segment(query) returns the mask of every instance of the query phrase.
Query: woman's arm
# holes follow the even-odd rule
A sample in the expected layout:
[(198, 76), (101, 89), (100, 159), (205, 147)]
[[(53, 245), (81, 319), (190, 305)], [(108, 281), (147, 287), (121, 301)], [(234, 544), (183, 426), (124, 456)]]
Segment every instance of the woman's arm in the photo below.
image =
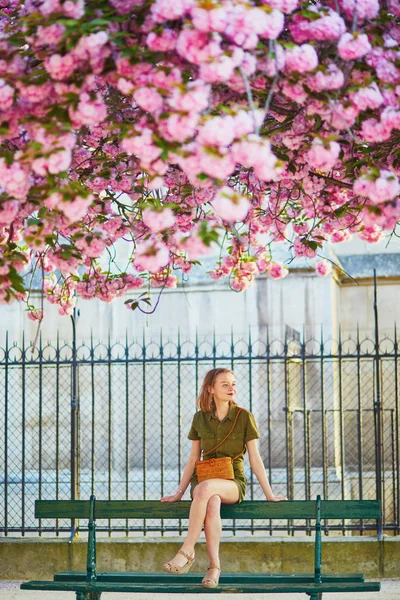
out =
[(200, 440), (193, 440), (191, 450), (186, 466), (185, 466), (181, 480), (177, 490), (174, 495), (168, 496), (161, 498), (161, 502), (173, 502), (181, 500), (184, 493), (190, 482), (195, 469), (195, 465), (196, 461), (200, 459)]
[(273, 493), (268, 480), (263, 462), (259, 452), (257, 440), (255, 439), (247, 442), (246, 444), (249, 456), (250, 465), (259, 482), (262, 489), (268, 501), (278, 501), (287, 500), (287, 498), (283, 496), (275, 496)]

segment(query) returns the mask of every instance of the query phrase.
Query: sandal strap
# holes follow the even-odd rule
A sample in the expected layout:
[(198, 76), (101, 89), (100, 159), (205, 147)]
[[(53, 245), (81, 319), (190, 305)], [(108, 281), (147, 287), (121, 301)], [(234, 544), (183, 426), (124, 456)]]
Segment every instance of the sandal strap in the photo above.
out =
[(218, 569), (220, 572), (221, 570), (220, 566), (212, 564), (213, 565), (209, 565), (207, 569), (207, 570), (214, 569)]
[(178, 553), (182, 555), (190, 562), (192, 562), (194, 560), (195, 556), (191, 556), (182, 550), (178, 550)]

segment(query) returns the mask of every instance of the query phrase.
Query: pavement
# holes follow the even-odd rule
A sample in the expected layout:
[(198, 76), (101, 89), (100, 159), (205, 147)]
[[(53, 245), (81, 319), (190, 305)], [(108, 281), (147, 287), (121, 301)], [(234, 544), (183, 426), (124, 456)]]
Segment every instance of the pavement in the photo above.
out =
[[(31, 591), (19, 589), (20, 581), (3, 581), (0, 581), (0, 600), (77, 600), (74, 592)], [(382, 579), (381, 592), (363, 592), (361, 600), (400, 600), (400, 579)], [(143, 594), (121, 593), (102, 593), (102, 599), (107, 600), (140, 600), (173, 600), (177, 600), (177, 595), (165, 593), (161, 594)], [(305, 600), (305, 594), (252, 594), (252, 599), (272, 600), (272, 598), (277, 598), (277, 600)], [(324, 593), (323, 600), (360, 600), (360, 593), (347, 593), (343, 599), (343, 593)], [(237, 600), (237, 594), (224, 594), (224, 600)], [(206, 598), (210, 598), (210, 593), (196, 595), (197, 600), (201, 600)], [(220, 594), (211, 594), (212, 598), (220, 598)]]

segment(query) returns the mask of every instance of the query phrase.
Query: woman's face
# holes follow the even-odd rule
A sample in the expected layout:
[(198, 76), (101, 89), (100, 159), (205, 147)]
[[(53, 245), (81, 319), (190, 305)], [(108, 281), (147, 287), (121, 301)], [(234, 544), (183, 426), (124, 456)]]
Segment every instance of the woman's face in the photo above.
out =
[(213, 385), (210, 390), (213, 395), (215, 399), (228, 402), (235, 399), (236, 393), (236, 384), (234, 375), (230, 373), (220, 373), (216, 378)]

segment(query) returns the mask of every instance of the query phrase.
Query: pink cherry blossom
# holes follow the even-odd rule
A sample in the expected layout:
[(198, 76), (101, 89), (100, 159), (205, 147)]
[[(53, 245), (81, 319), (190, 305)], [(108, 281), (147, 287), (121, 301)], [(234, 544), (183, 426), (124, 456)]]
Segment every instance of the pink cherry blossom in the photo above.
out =
[(314, 70), (318, 64), (318, 57), (314, 47), (308, 44), (303, 44), (300, 46), (296, 46), (285, 51), (285, 69), (289, 72), (305, 73)]
[(261, 0), (262, 4), (266, 4), (272, 8), (276, 9), (288, 14), (292, 13), (298, 6), (299, 0)]
[(168, 250), (166, 246), (160, 242), (158, 242), (151, 240), (144, 241), (137, 244), (133, 265), (137, 271), (148, 271), (151, 273), (157, 273), (162, 268), (166, 266), (170, 259)]
[(70, 222), (75, 222), (80, 220), (87, 213), (90, 206), (93, 200), (93, 196), (89, 194), (89, 196), (85, 198), (77, 196), (71, 201), (65, 202), (58, 206), (59, 208)]
[(16, 161), (9, 167), (7, 167), (4, 158), (0, 158), (0, 185), (2, 185), (10, 196), (16, 199), (24, 201), (26, 198), (30, 187), (29, 178), (29, 174), (26, 169), (23, 168), (21, 164)]
[(226, 55), (221, 55), (211, 59), (207, 62), (203, 62), (200, 66), (199, 77), (208, 83), (219, 83), (228, 81), (232, 75), (235, 67), (237, 66), (232, 58)]
[(375, 224), (373, 225), (365, 226), (360, 233), (359, 237), (369, 243), (378, 243), (382, 240), (384, 236), (384, 232), (382, 228)]
[(259, 273), (263, 273), (267, 272), (270, 266), (270, 261), (268, 258), (264, 257), (260, 257), (259, 259), (258, 257), (256, 264), (257, 264), (257, 268), (259, 272)]
[(351, 239), (351, 235), (349, 231), (345, 230), (338, 230), (333, 233), (330, 237), (331, 242), (334, 243), (342, 243), (350, 240)]
[(43, 310), (35, 309), (32, 308), (32, 309), (28, 311), (27, 315), (30, 320), (35, 321), (39, 321), (43, 320), (43, 316), (44, 316)]
[(344, 74), (334, 63), (330, 63), (325, 71), (318, 70), (313, 74), (308, 75), (307, 80), (307, 86), (313, 91), (320, 92), (326, 90), (336, 90), (342, 87), (344, 83)]
[(371, 142), (381, 142), (385, 141), (390, 138), (391, 132), (391, 128), (386, 123), (382, 123), (374, 119), (368, 119), (363, 121), (361, 131), (361, 137), (365, 140)]
[(395, 174), (388, 170), (381, 170), (378, 176), (367, 173), (358, 178), (355, 182), (353, 188), (355, 194), (369, 198), (373, 204), (378, 204), (385, 201), (391, 200), (395, 197), (400, 194), (400, 186), (398, 178)]
[(230, 116), (225, 116), (223, 117), (211, 117), (202, 125), (198, 129), (197, 141), (204, 145), (218, 146), (231, 144), (234, 138), (234, 119)]
[(14, 94), (14, 90), (12, 86), (8, 85), (4, 80), (0, 78), (0, 104), (1, 110), (6, 110), (10, 109), (13, 103)]
[(288, 268), (282, 263), (278, 261), (274, 262), (272, 262), (270, 266), (268, 271), (268, 275), (273, 279), (281, 279), (287, 276), (289, 272)]
[(52, 46), (56, 46), (61, 39), (65, 32), (65, 27), (60, 23), (56, 23), (45, 27), (39, 26), (38, 33), (40, 40), (42, 44), (47, 44)]
[(225, 29), (228, 21), (229, 9), (223, 6), (219, 6), (210, 10), (196, 6), (191, 9), (190, 13), (193, 25), (198, 31), (205, 32), (217, 32), (222, 33)]
[(191, 235), (184, 239), (182, 243), (182, 248), (186, 253), (190, 260), (195, 260), (201, 256), (210, 254), (213, 249), (211, 246), (207, 246), (199, 236), (198, 231), (194, 230)]
[(166, 21), (171, 21), (181, 17), (195, 6), (195, 0), (176, 0), (172, 3), (168, 0), (156, 0), (151, 6), (151, 11), (153, 19), (158, 23)]
[(273, 10), (269, 13), (256, 8), (251, 11), (252, 18), (254, 21), (255, 32), (262, 38), (274, 40), (278, 38), (284, 27), (284, 15), (278, 10)]
[(77, 68), (78, 64), (76, 60), (72, 54), (66, 54), (62, 56), (58, 54), (54, 54), (49, 57), (45, 59), (45, 67), (48, 73), (56, 80), (64, 80), (69, 78), (75, 70)]
[(223, 180), (233, 173), (235, 167), (235, 163), (230, 153), (222, 154), (218, 154), (214, 152), (210, 152), (207, 148), (200, 148), (200, 152), (196, 158), (197, 165), (200, 172), (216, 179)]
[(141, 107), (144, 110), (151, 113), (156, 113), (161, 111), (163, 104), (163, 99), (161, 95), (155, 90), (151, 88), (139, 88), (134, 92), (133, 96), (137, 105)]
[(320, 276), (325, 277), (332, 272), (332, 265), (325, 260), (320, 260), (315, 263), (315, 269), (316, 273)]
[(178, 111), (191, 112), (195, 112), (199, 113), (208, 108), (211, 88), (200, 80), (196, 80), (189, 83), (185, 91), (183, 92), (176, 88), (172, 90), (167, 102), (169, 107)]
[(337, 161), (340, 153), (341, 148), (339, 144), (333, 141), (326, 143), (319, 139), (314, 139), (311, 149), (307, 153), (307, 160), (312, 167), (318, 170), (325, 172), (330, 171)]
[(171, 29), (165, 28), (159, 36), (155, 32), (150, 32), (146, 38), (146, 42), (149, 49), (155, 52), (166, 52), (175, 50), (177, 39), (177, 35), (175, 31)]
[(383, 110), (381, 114), (381, 123), (389, 130), (396, 129), (400, 129), (400, 110), (397, 110), (390, 106), (386, 106)]
[(226, 277), (230, 274), (231, 270), (232, 269), (225, 264), (222, 264), (215, 269), (210, 272), (210, 277), (215, 280), (218, 280)]
[(308, 10), (320, 18), (310, 19), (301, 13), (297, 13), (293, 18), (289, 27), (294, 40), (298, 43), (313, 40), (335, 40), (341, 36), (346, 30), (346, 26), (342, 17), (332, 9), (324, 7), (323, 11), (320, 12), (320, 8), (317, 4), (316, 6), (310, 5)]
[(236, 291), (240, 292), (244, 291), (250, 287), (251, 283), (251, 279), (250, 279), (246, 277), (237, 277), (232, 280), (231, 284), (231, 288)]
[(231, 188), (225, 186), (219, 190), (218, 190), (212, 201), (212, 205), (216, 214), (224, 220), (230, 222), (235, 222), (244, 220), (250, 208), (250, 203), (247, 198), (243, 196)]
[(176, 276), (169, 274), (166, 278), (164, 277), (159, 277), (161, 278), (156, 277), (156, 276), (151, 279), (151, 283), (152, 287), (160, 287), (162, 286), (168, 288), (175, 288), (177, 287), (178, 279)]
[(9, 200), (0, 204), (0, 225), (7, 225), (11, 224), (17, 215), (19, 210), (20, 204), (17, 200)]
[(172, 114), (165, 119), (161, 120), (159, 124), (159, 130), (163, 138), (170, 141), (184, 142), (195, 135), (200, 117), (194, 113), (192, 114), (187, 114), (183, 115), (179, 114)]
[(171, 227), (175, 224), (175, 218), (173, 212), (170, 208), (164, 208), (158, 212), (149, 208), (143, 209), (142, 215), (143, 221), (147, 227), (154, 232), (158, 232)]
[(91, 98), (87, 92), (80, 94), (80, 100), (76, 110), (70, 108), (70, 112), (71, 118), (75, 126), (79, 127), (83, 125), (97, 125), (106, 119), (107, 115), (107, 106), (98, 94), (95, 99)]
[(370, 43), (366, 34), (359, 34), (357, 33), (353, 34), (346, 32), (341, 37), (338, 44), (338, 52), (340, 57), (344, 60), (356, 60), (368, 54), (372, 48)]
[(160, 147), (155, 146), (153, 139), (153, 135), (151, 130), (146, 128), (142, 132), (141, 134), (133, 137), (127, 137), (121, 141), (122, 148), (129, 154), (137, 155), (141, 160), (143, 164), (148, 164), (157, 159), (160, 155), (162, 151)]
[(344, 13), (347, 18), (351, 20), (354, 18), (354, 12), (357, 6), (357, 13), (359, 23), (365, 19), (372, 19), (376, 17), (380, 9), (378, 0), (338, 0), (340, 8)]
[(366, 87), (362, 87), (354, 92), (350, 92), (349, 96), (351, 100), (358, 109), (362, 111), (368, 109), (375, 109), (382, 105), (384, 101), (383, 97), (376, 83), (372, 83), (372, 84)]

